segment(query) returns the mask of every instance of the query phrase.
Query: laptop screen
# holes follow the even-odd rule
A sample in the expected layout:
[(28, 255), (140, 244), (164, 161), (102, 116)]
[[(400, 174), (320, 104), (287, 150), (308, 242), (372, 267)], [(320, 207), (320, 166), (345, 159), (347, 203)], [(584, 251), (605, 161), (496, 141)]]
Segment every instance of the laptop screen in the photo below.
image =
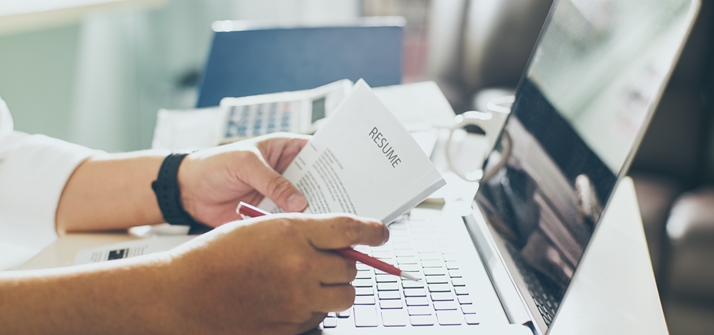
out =
[(476, 202), (493, 232), (504, 241), (505, 249), (500, 252), (510, 255), (531, 292), (548, 298), (534, 299), (537, 304), (550, 304), (550, 319), (554, 316), (619, 176), (624, 172), (658, 101), (690, 27), (690, 22), (696, 9), (691, 0), (560, 0), (554, 4), (517, 91), (509, 120), (495, 150), (489, 156), (484, 169), (500, 169), (493, 177), (483, 182), (476, 197)]

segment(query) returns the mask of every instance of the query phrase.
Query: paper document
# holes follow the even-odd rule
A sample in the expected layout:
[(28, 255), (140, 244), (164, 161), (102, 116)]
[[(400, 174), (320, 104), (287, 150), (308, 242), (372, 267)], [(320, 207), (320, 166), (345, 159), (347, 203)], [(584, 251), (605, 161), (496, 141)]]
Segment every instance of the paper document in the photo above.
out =
[[(429, 195), (444, 185), (445, 181), (419, 145), (403, 126), (375, 95), (364, 81), (360, 80), (332, 115), (297, 156), (283, 174), (290, 181), (308, 198), (306, 213), (348, 213), (378, 219), (385, 223), (389, 223), (415, 206)], [(282, 211), (272, 201), (266, 199), (258, 206), (273, 213)]]
[(80, 250), (75, 257), (74, 265), (94, 263), (139, 256), (147, 254), (169, 250), (195, 237), (195, 235), (185, 235), (181, 236), (161, 237), (150, 238), (118, 243), (96, 248)]

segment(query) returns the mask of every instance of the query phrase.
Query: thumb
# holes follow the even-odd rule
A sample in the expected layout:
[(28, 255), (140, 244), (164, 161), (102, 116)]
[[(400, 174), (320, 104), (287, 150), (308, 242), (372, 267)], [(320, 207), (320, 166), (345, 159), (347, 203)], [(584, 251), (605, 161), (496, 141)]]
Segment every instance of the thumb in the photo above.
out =
[(273, 201), (277, 205), (284, 210), (290, 212), (299, 212), (304, 210), (307, 206), (307, 200), (291, 182), (278, 173), (263, 160), (253, 160), (249, 170), (250, 174), (245, 182), (262, 194)]
[(365, 218), (344, 214), (336, 215), (333, 214), (329, 215), (322, 215), (312, 216), (308, 224), (301, 225), (301, 227), (306, 234), (306, 237), (315, 248), (324, 250), (329, 249), (339, 249), (358, 244), (377, 246), (384, 244), (389, 238), (389, 230), (383, 223), (377, 220)]

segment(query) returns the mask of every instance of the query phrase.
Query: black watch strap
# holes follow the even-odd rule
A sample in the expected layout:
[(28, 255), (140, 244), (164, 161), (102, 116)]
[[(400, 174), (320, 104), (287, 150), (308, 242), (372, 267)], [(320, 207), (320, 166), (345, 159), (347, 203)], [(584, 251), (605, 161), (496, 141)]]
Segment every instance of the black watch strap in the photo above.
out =
[(173, 225), (187, 225), (191, 226), (190, 233), (196, 233), (206, 230), (207, 226), (198, 222), (183, 208), (181, 200), (181, 194), (177, 178), (179, 167), (182, 161), (189, 153), (172, 153), (167, 156), (162, 163), (156, 180), (152, 182), (152, 188), (156, 196), (159, 207), (166, 222)]

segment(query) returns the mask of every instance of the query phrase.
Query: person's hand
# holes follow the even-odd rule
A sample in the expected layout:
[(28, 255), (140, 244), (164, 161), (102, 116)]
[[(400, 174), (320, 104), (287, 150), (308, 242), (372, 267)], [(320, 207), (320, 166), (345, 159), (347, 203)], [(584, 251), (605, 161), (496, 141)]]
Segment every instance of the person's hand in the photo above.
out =
[(194, 219), (213, 227), (239, 219), (235, 209), (240, 201), (256, 205), (266, 196), (287, 212), (298, 212), (306, 209), (307, 201), (296, 187), (281, 175), (307, 142), (310, 137), (290, 134), (272, 134), (231, 144), (194, 152), (185, 158), (179, 169), (178, 178), (184, 208)]
[(296, 334), (315, 328), (329, 312), (346, 310), (354, 303), (355, 291), (350, 283), (356, 276), (355, 263), (330, 251), (357, 244), (380, 245), (387, 241), (389, 233), (385, 225), (378, 221), (347, 215), (280, 214), (226, 224), (171, 251), (170, 281), (167, 285), (181, 293), (170, 294), (168, 313), (176, 319), (176, 326), (186, 334)]

